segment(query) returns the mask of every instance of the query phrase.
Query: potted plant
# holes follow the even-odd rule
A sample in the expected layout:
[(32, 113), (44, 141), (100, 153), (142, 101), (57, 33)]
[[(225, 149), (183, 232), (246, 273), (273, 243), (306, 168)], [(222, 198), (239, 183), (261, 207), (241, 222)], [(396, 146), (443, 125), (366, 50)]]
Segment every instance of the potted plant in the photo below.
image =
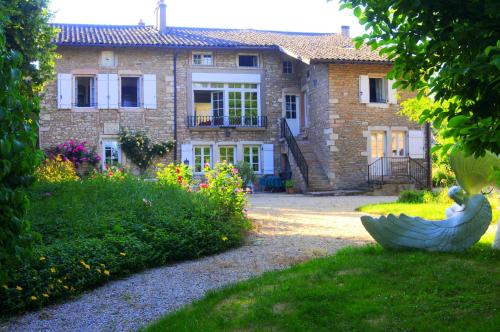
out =
[(285, 185), (286, 191), (288, 194), (293, 194), (295, 193), (294, 182), (292, 179), (289, 179), (285, 181)]
[(246, 162), (242, 161), (239, 161), (235, 166), (238, 170), (238, 172), (242, 180), (242, 185), (243, 189), (253, 191), (254, 185), (254, 184), (257, 180), (257, 177), (254, 172), (250, 164)]

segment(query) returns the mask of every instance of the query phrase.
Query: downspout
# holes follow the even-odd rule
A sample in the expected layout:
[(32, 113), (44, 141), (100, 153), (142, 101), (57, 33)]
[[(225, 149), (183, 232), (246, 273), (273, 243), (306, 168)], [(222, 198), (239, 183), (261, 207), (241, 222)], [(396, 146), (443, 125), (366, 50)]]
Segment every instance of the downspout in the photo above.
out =
[(177, 59), (178, 51), (176, 50), (174, 51), (173, 64), (173, 70), (174, 92), (174, 111), (173, 118), (174, 116), (173, 123), (174, 145), (174, 162), (177, 162), (177, 146), (178, 148), (177, 141)]
[(425, 126), (425, 138), (426, 152), (425, 157), (427, 173), (426, 180), (427, 189), (432, 191), (432, 173), (431, 152), (431, 132), (430, 123), (426, 121)]

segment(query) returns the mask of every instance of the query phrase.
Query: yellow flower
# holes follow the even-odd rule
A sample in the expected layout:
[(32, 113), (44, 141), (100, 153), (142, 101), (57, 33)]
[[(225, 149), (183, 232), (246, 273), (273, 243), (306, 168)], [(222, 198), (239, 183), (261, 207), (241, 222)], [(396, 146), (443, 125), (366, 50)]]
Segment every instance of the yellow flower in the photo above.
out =
[(222, 241), (227, 241), (228, 239), (228, 237), (226, 236), (222, 236), (221, 240), (222, 238)]
[(46, 257), (42, 256), (38, 259), (42, 262), (44, 262), (46, 259)]
[(85, 263), (84, 260), (80, 260), (80, 262), (86, 269), (90, 269), (91, 268), (90, 265)]
[(100, 271), (102, 270), (98, 268), (96, 269), (98, 273), (103, 273)]
[(43, 295), (43, 297), (47, 298), (50, 296), (48, 295), (50, 294), (46, 293), (41, 294)]
[(36, 296), (32, 296), (29, 298), (33, 301), (36, 301), (37, 299), (37, 297)]
[(16, 290), (18, 291), (22, 291), (24, 289), (20, 286), (16, 286)]
[(106, 270), (104, 270), (104, 274), (107, 276), (110, 276), (110, 271)]
[(67, 291), (69, 288), (67, 285), (63, 285), (63, 289), (64, 287)]
[(121, 257), (122, 256), (126, 256), (126, 253), (122, 252), (120, 252)]
[(105, 264), (101, 263), (100, 265), (101, 267), (105, 267)]
[(50, 270), (53, 274), (54, 273), (56, 272), (56, 269), (53, 267), (51, 267)]
[(4, 285), (1, 286), (5, 289), (8, 289), (8, 286), (4, 284)]

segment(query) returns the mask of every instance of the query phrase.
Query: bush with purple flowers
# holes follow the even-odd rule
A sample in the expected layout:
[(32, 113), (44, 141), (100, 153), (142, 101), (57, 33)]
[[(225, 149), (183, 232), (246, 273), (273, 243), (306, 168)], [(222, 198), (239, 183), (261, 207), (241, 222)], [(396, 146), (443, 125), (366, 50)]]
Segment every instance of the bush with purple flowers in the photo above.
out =
[(77, 168), (85, 163), (92, 165), (96, 165), (101, 159), (99, 155), (95, 153), (95, 151), (90, 149), (86, 146), (86, 142), (77, 142), (73, 140), (57, 145), (56, 147), (49, 151), (49, 158), (54, 159), (56, 156), (61, 155), (63, 161), (70, 160)]

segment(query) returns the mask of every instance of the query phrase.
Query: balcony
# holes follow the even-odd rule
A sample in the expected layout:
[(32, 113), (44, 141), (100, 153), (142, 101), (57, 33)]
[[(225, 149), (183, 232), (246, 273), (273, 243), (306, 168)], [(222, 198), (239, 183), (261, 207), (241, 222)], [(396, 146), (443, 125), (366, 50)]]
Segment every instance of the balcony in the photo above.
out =
[(189, 128), (205, 129), (230, 128), (237, 128), (260, 129), (267, 128), (267, 116), (242, 117), (236, 116), (188, 116), (187, 120), (187, 124)]

